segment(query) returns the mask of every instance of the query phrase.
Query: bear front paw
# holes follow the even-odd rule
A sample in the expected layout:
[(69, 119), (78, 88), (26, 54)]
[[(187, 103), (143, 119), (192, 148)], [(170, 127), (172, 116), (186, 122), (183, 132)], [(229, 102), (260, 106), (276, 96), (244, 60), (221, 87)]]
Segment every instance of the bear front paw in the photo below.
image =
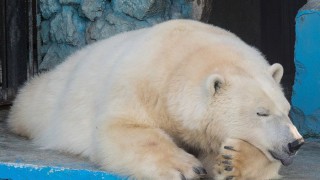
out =
[(222, 145), (220, 149), (220, 154), (217, 156), (215, 165), (214, 166), (214, 173), (217, 180), (246, 180), (265, 179), (278, 178), (279, 163), (269, 161), (267, 158), (259, 149), (247, 142), (239, 139), (227, 139)]
[(198, 179), (206, 176), (207, 172), (199, 160), (192, 155), (182, 150), (178, 153), (177, 153), (170, 155), (164, 155), (161, 157), (166, 157), (166, 160), (162, 159), (158, 161), (157, 160), (156, 167), (157, 167), (153, 174), (151, 179), (174, 179), (181, 180)]
[(214, 172), (217, 180), (231, 180), (240, 179), (238, 178), (242, 175), (241, 174), (239, 170), (239, 152), (232, 146), (228, 145), (224, 145), (221, 150), (220, 155), (217, 157), (216, 162), (214, 169)]

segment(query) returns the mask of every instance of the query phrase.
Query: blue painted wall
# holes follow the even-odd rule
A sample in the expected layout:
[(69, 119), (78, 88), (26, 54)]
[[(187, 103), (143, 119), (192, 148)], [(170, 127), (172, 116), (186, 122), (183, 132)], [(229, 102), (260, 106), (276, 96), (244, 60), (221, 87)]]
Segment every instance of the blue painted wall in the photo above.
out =
[(40, 8), (40, 13), (38, 17), (38, 24), (40, 32), (41, 44), (39, 57), (39, 69), (42, 70), (50, 69), (64, 60), (71, 53), (87, 44), (94, 42), (101, 39), (107, 38), (121, 32), (147, 27), (169, 19), (186, 18), (192, 18), (192, 9), (193, 1), (185, 0), (163, 0), (159, 1), (155, 0), (39, 0)]
[(293, 89), (292, 103), (293, 107), (291, 115), (294, 122), (302, 134), (306, 137), (320, 138), (320, 0), (312, 0), (299, 11), (296, 17), (296, 34), (295, 57), (296, 72), (295, 79), (295, 83)]
[(74, 169), (70, 169), (59, 167), (38, 166), (25, 164), (9, 163), (0, 163), (0, 179), (24, 180), (28, 179), (37, 180), (44, 180), (42, 179), (51, 180), (55, 180), (59, 179), (60, 180), (64, 179), (73, 180), (89, 180), (93, 179), (118, 180), (124, 179), (126, 178), (100, 171), (78, 170)]

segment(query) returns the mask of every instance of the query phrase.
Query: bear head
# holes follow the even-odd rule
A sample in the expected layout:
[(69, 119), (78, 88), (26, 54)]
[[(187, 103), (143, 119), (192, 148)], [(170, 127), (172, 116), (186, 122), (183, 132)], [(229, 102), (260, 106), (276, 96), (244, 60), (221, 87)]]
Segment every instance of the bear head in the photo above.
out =
[(213, 36), (212, 32), (201, 34), (198, 33), (194, 38), (190, 33), (188, 43), (182, 41), (180, 52), (185, 54), (180, 56), (183, 60), (175, 71), (169, 87), (170, 87), (168, 99), (168, 110), (171, 117), (180, 123), (181, 128), (179, 136), (185, 143), (197, 148), (198, 147), (205, 149), (218, 149), (219, 144), (227, 138), (234, 138), (241, 139), (255, 146), (259, 149), (267, 156), (270, 161), (280, 160), (285, 165), (289, 165), (292, 161), (292, 157), (303, 143), (303, 139), (291, 121), (288, 115), (291, 107), (289, 103), (285, 97), (280, 84), (283, 74), (283, 67), (279, 64), (270, 65), (256, 49), (249, 46), (232, 34), (224, 31)]

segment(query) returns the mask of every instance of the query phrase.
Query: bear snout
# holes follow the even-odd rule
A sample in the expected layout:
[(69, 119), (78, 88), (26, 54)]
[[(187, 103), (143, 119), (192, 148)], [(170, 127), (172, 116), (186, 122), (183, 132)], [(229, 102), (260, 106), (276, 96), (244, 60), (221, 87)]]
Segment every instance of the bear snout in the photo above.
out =
[(299, 138), (301, 139), (298, 139), (290, 143), (288, 143), (288, 148), (290, 153), (295, 154), (300, 148), (304, 143), (304, 139), (303, 138)]
[(273, 150), (269, 150), (269, 152), (273, 158), (280, 161), (284, 166), (288, 166), (289, 165), (293, 162), (293, 158), (296, 153), (301, 147), (304, 143), (304, 139), (303, 138), (299, 138), (289, 143), (281, 148), (277, 148)]

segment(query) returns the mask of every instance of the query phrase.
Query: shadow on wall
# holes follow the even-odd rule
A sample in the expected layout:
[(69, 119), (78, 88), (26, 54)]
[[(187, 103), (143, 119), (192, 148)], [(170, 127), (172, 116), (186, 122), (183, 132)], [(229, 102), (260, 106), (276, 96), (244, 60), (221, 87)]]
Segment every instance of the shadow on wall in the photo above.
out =
[(302, 110), (296, 107), (292, 107), (291, 111), (290, 112), (290, 116), (293, 122), (298, 129), (300, 133), (305, 137), (303, 138), (315, 138), (320, 139), (320, 109), (319, 109), (310, 115), (306, 115)]
[(154, 0), (40, 0), (40, 14), (38, 17), (41, 41), (39, 69), (41, 71), (50, 69), (64, 60), (70, 54), (84, 45), (89, 44), (98, 40), (107, 38), (121, 32), (147, 27), (161, 22), (170, 19), (186, 18), (191, 19), (200, 19), (205, 0), (189, 1), (191, 0), (164, 0), (160, 1)]

